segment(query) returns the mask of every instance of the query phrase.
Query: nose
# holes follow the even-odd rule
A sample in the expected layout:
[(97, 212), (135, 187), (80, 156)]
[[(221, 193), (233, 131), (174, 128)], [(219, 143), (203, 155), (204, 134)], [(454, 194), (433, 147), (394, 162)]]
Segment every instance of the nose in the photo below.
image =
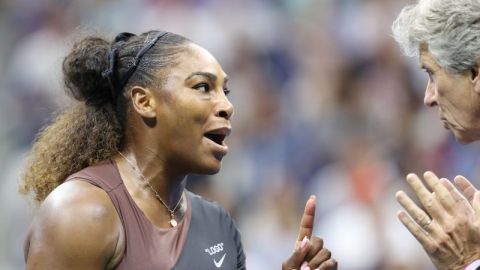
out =
[(221, 117), (227, 119), (225, 120), (229, 120), (233, 114), (234, 110), (234, 106), (224, 94), (222, 94), (221, 97), (220, 96), (215, 110), (215, 114), (217, 117)]
[(428, 107), (433, 107), (437, 105), (437, 91), (435, 90), (435, 86), (432, 84), (430, 80), (429, 80), (425, 91), (424, 102), (424, 104)]

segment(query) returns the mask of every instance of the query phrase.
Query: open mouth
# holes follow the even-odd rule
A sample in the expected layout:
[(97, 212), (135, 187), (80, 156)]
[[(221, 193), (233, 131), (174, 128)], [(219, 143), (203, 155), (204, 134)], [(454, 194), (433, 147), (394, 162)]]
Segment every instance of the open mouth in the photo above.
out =
[(204, 136), (214, 142), (219, 145), (224, 145), (224, 141), (226, 137), (226, 135), (225, 134), (207, 133)]
[(231, 133), (231, 128), (229, 127), (225, 127), (221, 128), (215, 129), (209, 131), (204, 134), (204, 138), (205, 137), (213, 142), (218, 145), (224, 147), (226, 146), (224, 142), (225, 142), (226, 137)]

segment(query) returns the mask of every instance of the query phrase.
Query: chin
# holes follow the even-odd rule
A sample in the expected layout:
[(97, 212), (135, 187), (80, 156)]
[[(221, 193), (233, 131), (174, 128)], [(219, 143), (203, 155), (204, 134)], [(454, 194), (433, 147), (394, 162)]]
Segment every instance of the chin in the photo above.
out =
[(221, 168), (221, 162), (217, 161), (216, 164), (205, 164), (205, 165), (200, 167), (195, 170), (195, 174), (212, 175), (213, 175), (219, 172)]
[(468, 144), (472, 142), (471, 140), (466, 140), (458, 138), (456, 138), (456, 140), (458, 143), (463, 145)]
[(457, 142), (461, 144), (468, 144), (473, 142), (476, 141), (480, 140), (480, 137), (476, 136), (478, 137), (469, 136), (469, 135), (462, 132), (454, 132), (454, 136), (455, 136)]
[(207, 169), (196, 172), (195, 173), (195, 174), (208, 175), (212, 175), (216, 174), (220, 171), (219, 167), (218, 169)]

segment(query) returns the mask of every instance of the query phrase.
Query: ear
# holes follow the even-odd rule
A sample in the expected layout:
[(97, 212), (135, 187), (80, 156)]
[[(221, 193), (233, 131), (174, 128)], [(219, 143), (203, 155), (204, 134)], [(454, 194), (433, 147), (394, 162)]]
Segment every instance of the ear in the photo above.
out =
[(154, 96), (151, 89), (138, 86), (136, 86), (131, 89), (130, 94), (131, 99), (134, 110), (142, 117), (147, 118), (156, 118), (156, 104)]
[(472, 82), (474, 85), (474, 91), (478, 94), (480, 94), (480, 76), (479, 72), (480, 68), (480, 58), (478, 61), (477, 59), (475, 66), (471, 69), (472, 75)]

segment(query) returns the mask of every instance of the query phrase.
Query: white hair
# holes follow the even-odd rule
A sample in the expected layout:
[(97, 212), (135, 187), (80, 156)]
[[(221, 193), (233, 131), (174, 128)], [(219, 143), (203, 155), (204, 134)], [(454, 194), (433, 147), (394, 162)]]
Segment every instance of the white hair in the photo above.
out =
[(404, 7), (392, 26), (394, 37), (399, 44), (406, 55), (411, 56), (418, 56), (420, 45), (424, 43), (428, 45), (429, 51), (441, 66), (454, 73), (461, 73), (470, 69), (475, 66), (477, 60), (480, 56), (480, 0), (419, 0), (417, 4)]

